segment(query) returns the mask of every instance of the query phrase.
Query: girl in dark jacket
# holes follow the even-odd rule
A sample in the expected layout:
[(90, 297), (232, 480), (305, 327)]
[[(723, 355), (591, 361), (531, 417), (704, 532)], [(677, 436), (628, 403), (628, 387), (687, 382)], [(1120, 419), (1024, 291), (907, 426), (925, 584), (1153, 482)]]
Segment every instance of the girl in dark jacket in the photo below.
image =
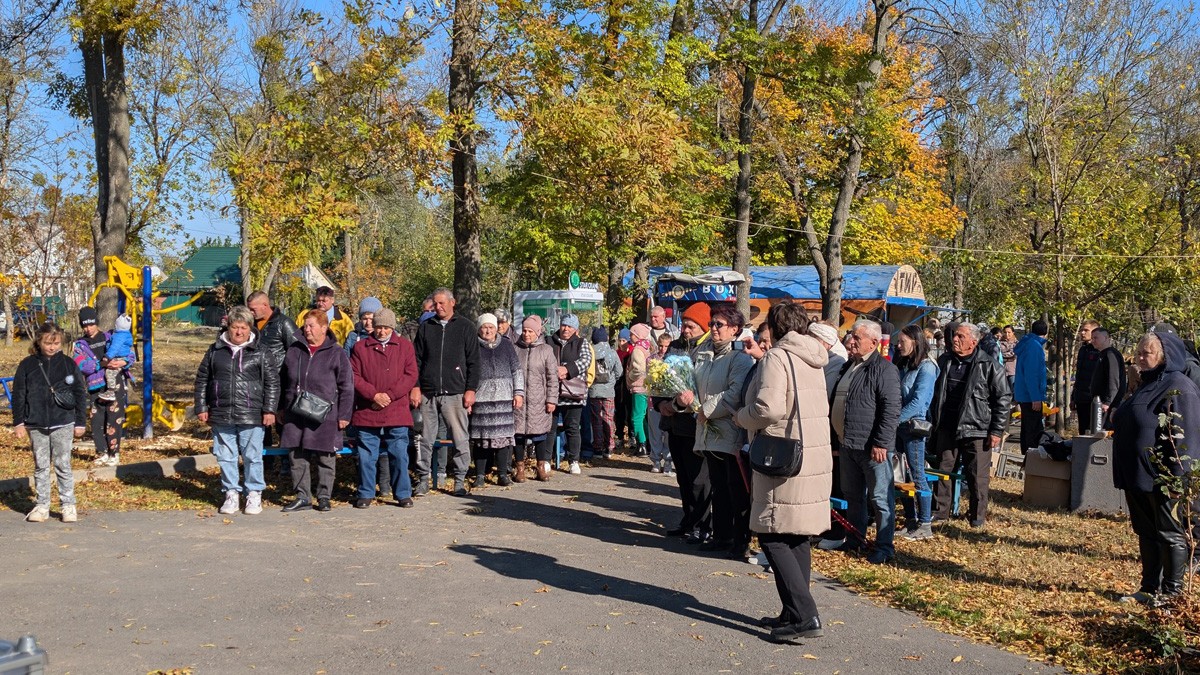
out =
[(52, 463), (56, 474), (63, 522), (76, 522), (77, 518), (73, 476), (70, 462), (72, 438), (82, 437), (85, 427), (88, 402), (84, 376), (71, 358), (62, 353), (63, 330), (54, 323), (46, 322), (36, 331), (30, 353), (19, 365), (12, 381), (12, 407), (14, 427), (18, 438), (29, 438), (34, 452), (36, 505), (25, 519), (30, 522), (42, 522), (48, 519), (51, 495), (50, 468)]
[[(1200, 390), (1184, 373), (1188, 353), (1183, 342), (1174, 334), (1149, 332), (1138, 343), (1135, 361), (1141, 380), (1138, 388), (1112, 415), (1114, 486), (1125, 491), (1132, 526), (1138, 537), (1142, 571), (1139, 592), (1123, 597), (1121, 601), (1151, 604), (1159, 593), (1168, 597), (1181, 593), (1189, 558), (1184, 526), (1180, 520), (1178, 498), (1163, 495), (1161, 479), (1165, 470), (1178, 477), (1192, 467), (1180, 461), (1185, 455), (1193, 459), (1200, 457)], [(1160, 424), (1160, 415), (1166, 415), (1167, 424)]]
[(218, 512), (225, 514), (235, 513), (239, 507), (240, 488), (238, 458), (242, 458), (245, 468), (246, 514), (254, 515), (262, 512), (261, 493), (265, 486), (262, 455), (264, 428), (274, 424), (279, 400), (279, 366), (269, 351), (260, 345), (253, 334), (254, 316), (248, 308), (239, 305), (229, 311), (226, 330), (208, 350), (201, 361), (195, 382), (195, 409), (198, 420), (211, 426), (213, 431), (213, 452), (221, 469), (221, 480), (226, 499)]
[[(336, 457), (343, 444), (342, 432), (349, 424), (353, 410), (354, 394), (352, 369), (346, 351), (337, 344), (325, 312), (309, 312), (300, 330), (301, 340), (292, 343), (285, 354), (281, 375), (281, 414), (285, 417), (280, 446), (289, 448), (292, 478), (296, 494), (295, 500), (283, 508), (284, 513), (303, 510), (311, 507), (311, 465), (317, 466), (317, 511), (329, 511), (334, 478)], [(302, 391), (333, 405), (322, 421), (317, 421), (303, 416), (291, 409)]]

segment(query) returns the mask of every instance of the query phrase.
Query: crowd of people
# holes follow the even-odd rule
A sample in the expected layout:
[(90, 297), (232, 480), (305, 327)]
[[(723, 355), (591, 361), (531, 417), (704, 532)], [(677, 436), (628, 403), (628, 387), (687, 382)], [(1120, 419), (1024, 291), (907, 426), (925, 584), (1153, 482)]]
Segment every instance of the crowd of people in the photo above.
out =
[[(930, 481), (930, 472), (961, 475), (968, 494), (967, 522), (975, 529), (987, 526), (992, 457), (1008, 433), (1014, 402), (1019, 409), (1021, 453), (1041, 444), (1047, 400), (1046, 321), (1036, 320), (1019, 340), (1012, 325), (992, 332), (966, 322), (939, 327), (939, 339), (915, 324), (900, 328), (862, 317), (842, 336), (836, 326), (811, 320), (800, 303), (774, 304), (756, 333), (733, 305), (693, 303), (672, 324), (660, 306), (611, 340), (604, 326), (582, 335), (578, 316), (563, 315), (555, 328), (530, 315), (517, 328), (503, 309), (470, 320), (456, 313), (452, 291), (440, 288), (427, 299), (420, 319), (403, 323), (374, 297), (361, 301), (356, 322), (335, 304), (333, 290), (324, 287), (295, 324), (259, 292), (228, 312), (225, 328), (202, 357), (195, 379), (195, 414), (212, 429), (214, 455), (221, 469), (222, 513), (260, 514), (265, 484), (263, 450), (269, 437), (285, 449), (294, 493), (282, 511), (330, 510), (336, 456), (348, 444), (357, 459), (358, 484), (353, 506), (362, 510), (390, 497), (401, 508), (438, 487), (461, 497), (486, 486), (494, 468), (498, 485), (550, 479), (555, 470), (578, 475), (585, 457), (605, 458), (622, 451), (650, 458), (650, 471), (676, 477), (681, 515), (669, 532), (703, 551), (736, 559), (756, 559), (755, 539), (775, 574), (783, 611), (762, 621), (776, 639), (819, 636), (823, 628), (809, 589), (811, 542), (883, 565), (896, 557), (894, 539), (928, 540), (954, 510), (951, 480)], [(1160, 325), (1139, 340), (1131, 374), (1106, 329), (1091, 321), (1083, 325), (1072, 404), (1082, 433), (1112, 430), (1115, 485), (1125, 491), (1143, 565), (1141, 588), (1128, 599), (1146, 602), (1179, 592), (1189, 563), (1176, 497), (1161, 489), (1164, 476), (1181, 476), (1200, 427), (1200, 363), (1175, 333)], [(33, 445), (37, 503), (26, 519), (36, 522), (49, 518), (50, 467), (56, 472), (64, 522), (77, 519), (70, 468), (71, 439), (82, 435), (90, 413), (99, 464), (118, 463), (128, 367), (134, 356), (118, 333), (100, 333), (93, 309), (79, 312), (82, 334), (67, 357), (62, 329), (50, 323), (41, 326), (13, 382), (14, 425)], [(751, 468), (755, 441), (784, 438), (802, 453), (798, 469), (789, 475), (768, 475)], [(688, 388), (665, 395), (647, 382), (655, 361), (685, 357), (695, 378)], [(845, 517), (831, 521), (830, 497), (846, 500)]]

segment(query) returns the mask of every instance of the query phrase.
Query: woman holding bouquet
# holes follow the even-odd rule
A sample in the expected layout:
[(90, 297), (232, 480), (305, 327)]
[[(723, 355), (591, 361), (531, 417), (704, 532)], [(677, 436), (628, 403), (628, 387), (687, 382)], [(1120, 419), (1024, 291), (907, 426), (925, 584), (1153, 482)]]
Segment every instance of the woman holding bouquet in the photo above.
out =
[[(683, 516), (678, 527), (667, 532), (672, 536), (686, 536), (689, 543), (704, 544), (711, 538), (711, 487), (708, 470), (703, 456), (695, 453), (696, 420), (693, 411), (694, 391), (686, 390), (673, 397), (656, 396), (653, 403), (662, 416), (668, 433), (668, 445), (681, 495)], [(683, 313), (680, 338), (673, 342), (667, 357), (678, 355), (694, 361), (698, 354), (709, 349), (707, 328), (712, 315), (707, 304), (699, 302), (688, 307)]]
[(702, 550), (727, 552), (731, 559), (745, 558), (750, 555), (749, 507), (750, 503), (748, 472), (739, 464), (738, 454), (742, 446), (741, 435), (733, 423), (733, 416), (741, 404), (743, 387), (754, 360), (744, 352), (733, 349), (733, 342), (741, 332), (745, 317), (732, 306), (722, 305), (712, 312), (712, 318), (709, 324), (711, 349), (697, 354), (695, 361), (696, 399), (699, 403), (694, 451), (704, 457), (707, 463), (712, 487), (713, 540), (701, 546)]

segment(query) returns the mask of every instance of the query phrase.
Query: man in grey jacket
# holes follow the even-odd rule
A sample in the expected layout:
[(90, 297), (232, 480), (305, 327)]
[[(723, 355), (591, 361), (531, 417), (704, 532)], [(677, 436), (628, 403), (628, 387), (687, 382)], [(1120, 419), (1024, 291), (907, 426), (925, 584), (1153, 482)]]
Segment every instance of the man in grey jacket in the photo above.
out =
[[(882, 336), (881, 325), (864, 319), (852, 327), (847, 347), (850, 358), (843, 367), (832, 397), (830, 418), (841, 453), (841, 487), (848, 504), (848, 520), (865, 535), (868, 522), (868, 501), (874, 511), (876, 528), (875, 549), (868, 558), (870, 563), (881, 564), (894, 559), (895, 495), (892, 461), (901, 404), (900, 378), (896, 367), (880, 355), (878, 347)], [(857, 549), (857, 544), (848, 540), (841, 550)]]
[[(999, 448), (1008, 419), (1012, 396), (1003, 366), (995, 359), (977, 349), (981, 333), (977, 326), (963, 322), (956, 327), (952, 336), (950, 351), (942, 354), (938, 361), (940, 371), (930, 410), (933, 431), (931, 461), (941, 472), (952, 473), (961, 456), (962, 471), (969, 491), (969, 517), (972, 528), (983, 528), (986, 519), (992, 452)], [(947, 520), (951, 511), (952, 487), (949, 481), (937, 481), (934, 485), (933, 521)]]

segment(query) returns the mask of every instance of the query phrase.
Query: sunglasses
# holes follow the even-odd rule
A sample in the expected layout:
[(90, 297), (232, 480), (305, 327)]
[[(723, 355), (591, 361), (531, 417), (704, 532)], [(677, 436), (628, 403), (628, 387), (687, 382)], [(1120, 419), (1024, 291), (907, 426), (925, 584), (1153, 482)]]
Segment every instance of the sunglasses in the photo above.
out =
[(729, 326), (730, 324), (718, 321), (712, 321), (708, 324), (710, 328), (719, 329)]

